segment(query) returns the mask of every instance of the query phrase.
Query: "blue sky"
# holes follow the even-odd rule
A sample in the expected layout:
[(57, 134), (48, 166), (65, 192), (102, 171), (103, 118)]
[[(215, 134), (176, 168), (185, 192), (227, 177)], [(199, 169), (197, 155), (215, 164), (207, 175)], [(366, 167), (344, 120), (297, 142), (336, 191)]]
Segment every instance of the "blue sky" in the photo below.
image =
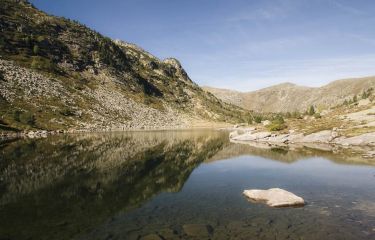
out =
[(42, 0), (32, 0), (35, 6), (51, 14), (62, 16), (77, 20), (109, 37), (134, 43), (160, 58), (173, 57), (178, 58), (194, 82), (199, 84), (245, 91), (253, 90), (284, 82), (292, 82), (300, 85), (320, 86), (337, 79), (375, 75), (375, 1), (371, 0), (191, 0), (57, 0), (50, 1)]

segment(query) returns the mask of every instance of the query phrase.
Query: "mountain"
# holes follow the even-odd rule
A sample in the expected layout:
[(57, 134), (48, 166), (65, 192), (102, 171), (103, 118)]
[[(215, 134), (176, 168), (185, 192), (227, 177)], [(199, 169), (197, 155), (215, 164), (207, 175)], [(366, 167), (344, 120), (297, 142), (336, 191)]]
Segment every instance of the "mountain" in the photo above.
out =
[(49, 15), (37, 9), (26, 0), (2, 0), (0, 8), (0, 129), (17, 131), (27, 129), (128, 129), (151, 128), (173, 128), (191, 126), (199, 122), (237, 122), (247, 118), (249, 113), (238, 107), (225, 103), (203, 90), (191, 80), (179, 61), (173, 58), (161, 60), (135, 45), (118, 40), (113, 40), (75, 21)]
[(249, 110), (253, 110), (259, 112), (283, 112), (304, 111), (312, 105), (320, 109), (332, 107), (342, 103), (346, 100), (352, 99), (356, 95), (361, 95), (363, 92), (375, 87), (375, 77), (367, 77), (363, 78), (346, 79), (334, 81), (324, 86), (315, 88), (300, 86), (290, 83), (285, 83), (251, 92), (240, 92), (231, 90), (208, 87), (203, 87), (206, 91), (210, 92), (227, 103), (231, 103)]

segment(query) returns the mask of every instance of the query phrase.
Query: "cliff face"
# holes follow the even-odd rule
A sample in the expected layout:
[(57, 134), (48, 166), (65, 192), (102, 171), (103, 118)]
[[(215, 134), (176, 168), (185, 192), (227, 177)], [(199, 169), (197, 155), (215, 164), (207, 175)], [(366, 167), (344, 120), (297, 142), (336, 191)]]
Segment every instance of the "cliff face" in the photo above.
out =
[(178, 60), (172, 58), (161, 60), (137, 46), (123, 41), (110, 39), (74, 21), (49, 15), (36, 9), (26, 1), (3, 0), (0, 6), (0, 107), (0, 130), (19, 130), (31, 128), (51, 129), (81, 128), (86, 129), (109, 128), (113, 129), (144, 128), (165, 128), (189, 126), (194, 120), (238, 122), (246, 118), (247, 113), (239, 108), (223, 102), (211, 94), (204, 91), (190, 79)]
[(371, 88), (375, 88), (375, 77), (368, 77), (364, 78), (338, 80), (324, 86), (316, 88), (300, 86), (294, 85), (296, 84), (286, 83), (277, 85), (251, 92), (241, 92), (229, 90), (206, 87), (204, 89), (210, 92), (219, 98), (226, 102), (234, 104), (243, 108), (260, 112), (282, 112), (305, 111), (309, 106), (313, 105), (319, 108), (327, 108), (341, 104), (346, 100), (352, 99), (355, 95), (360, 96), (363, 92)]

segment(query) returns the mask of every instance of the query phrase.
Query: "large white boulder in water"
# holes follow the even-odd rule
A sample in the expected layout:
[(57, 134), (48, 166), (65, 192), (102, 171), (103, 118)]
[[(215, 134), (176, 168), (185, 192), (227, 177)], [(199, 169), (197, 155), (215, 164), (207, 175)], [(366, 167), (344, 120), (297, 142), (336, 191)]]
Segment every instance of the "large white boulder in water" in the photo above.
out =
[(246, 190), (242, 193), (247, 197), (251, 199), (251, 200), (264, 202), (268, 205), (272, 207), (279, 207), (300, 206), (304, 206), (305, 204), (304, 199), (292, 193), (282, 189), (278, 188), (270, 188), (272, 189), (264, 190), (255, 189), (251, 190)]

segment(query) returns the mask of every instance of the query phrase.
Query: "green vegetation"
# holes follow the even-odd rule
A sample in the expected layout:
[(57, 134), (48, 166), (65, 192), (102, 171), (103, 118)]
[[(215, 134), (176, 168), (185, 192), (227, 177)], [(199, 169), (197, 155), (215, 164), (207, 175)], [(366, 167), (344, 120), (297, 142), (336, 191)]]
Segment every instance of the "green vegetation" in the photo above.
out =
[(308, 115), (313, 116), (315, 114), (315, 110), (314, 106), (310, 106), (310, 108), (308, 110)]
[(373, 92), (373, 88), (370, 88), (362, 92), (362, 96), (361, 94), (362, 99), (366, 99), (370, 97), (371, 96)]
[(257, 123), (261, 123), (263, 119), (264, 118), (260, 115), (256, 115), (255, 117), (254, 115), (254, 121)]
[(283, 130), (287, 128), (287, 126), (283, 117), (281, 116), (283, 115), (277, 115), (272, 119), (271, 124), (270, 124), (266, 126), (269, 131), (279, 131)]

